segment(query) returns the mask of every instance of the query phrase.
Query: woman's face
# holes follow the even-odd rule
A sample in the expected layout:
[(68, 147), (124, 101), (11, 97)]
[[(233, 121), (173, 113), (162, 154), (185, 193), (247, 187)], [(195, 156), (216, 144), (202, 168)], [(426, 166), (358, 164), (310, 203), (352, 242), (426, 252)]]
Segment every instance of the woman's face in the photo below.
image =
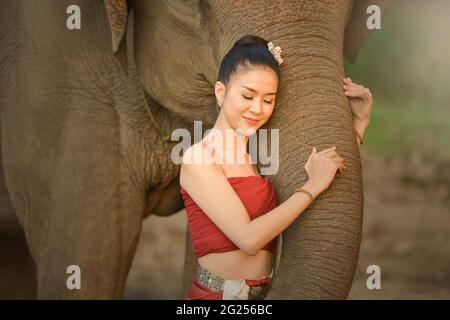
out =
[(250, 129), (258, 130), (262, 125), (268, 121), (274, 109), (276, 95), (278, 87), (278, 78), (276, 72), (269, 67), (261, 66), (240, 66), (237, 70), (231, 77), (226, 87), (219, 81), (216, 82), (215, 91), (217, 100), (221, 106), (221, 112), (229, 125), (235, 130), (239, 128), (245, 132)]

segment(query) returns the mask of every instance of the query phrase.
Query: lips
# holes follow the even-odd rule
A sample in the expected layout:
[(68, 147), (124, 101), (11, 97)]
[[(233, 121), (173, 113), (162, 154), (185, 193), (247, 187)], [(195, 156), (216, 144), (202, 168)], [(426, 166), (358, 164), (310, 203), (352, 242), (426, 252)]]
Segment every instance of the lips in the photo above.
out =
[(253, 125), (259, 122), (259, 121), (260, 120), (251, 118), (243, 117), (247, 122), (248, 123)]

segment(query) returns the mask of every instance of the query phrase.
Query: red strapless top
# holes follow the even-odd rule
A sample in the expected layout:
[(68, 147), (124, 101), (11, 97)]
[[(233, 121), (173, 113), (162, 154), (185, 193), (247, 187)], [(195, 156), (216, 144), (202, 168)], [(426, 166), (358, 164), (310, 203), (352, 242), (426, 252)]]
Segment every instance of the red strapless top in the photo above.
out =
[[(209, 253), (219, 253), (238, 250), (240, 249), (226, 237), (224, 233), (220, 230), (198, 206), (182, 187), (180, 191), (183, 198), (189, 225), (190, 236), (196, 256), (200, 257)], [(253, 176), (245, 177), (231, 177), (227, 178), (229, 182), (243, 203), (246, 208), (251, 220), (263, 215), (277, 206), (277, 197), (276, 190), (267, 177)], [(268, 250), (275, 254), (276, 237), (261, 249)]]

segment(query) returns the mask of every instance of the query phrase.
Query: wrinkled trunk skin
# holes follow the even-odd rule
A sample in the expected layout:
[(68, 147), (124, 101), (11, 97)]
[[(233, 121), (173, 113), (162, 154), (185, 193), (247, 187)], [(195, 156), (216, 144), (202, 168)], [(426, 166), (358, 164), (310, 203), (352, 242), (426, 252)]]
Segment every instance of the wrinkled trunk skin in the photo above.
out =
[[(283, 247), (280, 264), (272, 289), (268, 295), (267, 299), (346, 299), (350, 290), (358, 258), (360, 244), (362, 224), (363, 201), (361, 171), (359, 152), (352, 128), (352, 117), (341, 86), (344, 76), (342, 51), (342, 40), (345, 14), (339, 7), (329, 13), (337, 25), (329, 24), (328, 34), (324, 34), (323, 27), (319, 20), (314, 20), (304, 27), (312, 33), (305, 38), (292, 41), (280, 42), (285, 51), (293, 54), (285, 57), (290, 60), (289, 74), (283, 73), (284, 78), (277, 112), (269, 124), (269, 128), (280, 128), (280, 170), (273, 180), (278, 191), (280, 201), (285, 201), (292, 193), (295, 188), (301, 186), (308, 178), (303, 167), (314, 145), (319, 150), (335, 145), (339, 153), (345, 160), (347, 169), (343, 175), (338, 175), (328, 190), (321, 194), (312, 206), (283, 233)], [(332, 30), (339, 30), (338, 40)]]
[[(346, 99), (342, 94), (341, 80), (344, 76), (342, 69), (342, 57), (335, 53), (336, 60), (323, 51), (323, 56), (319, 56), (308, 63), (298, 64), (298, 69), (290, 72), (291, 77), (285, 77), (286, 82), (295, 89), (286, 90), (279, 102), (279, 111), (268, 126), (272, 128), (280, 128), (280, 171), (273, 179), (278, 192), (280, 202), (286, 200), (292, 193), (295, 188), (300, 186), (308, 179), (303, 167), (314, 145), (319, 150), (335, 145), (339, 153), (345, 160), (347, 169), (343, 175), (338, 174), (331, 187), (319, 196), (313, 205), (302, 214), (283, 234), (283, 247), (280, 266), (267, 299), (345, 299), (350, 289), (358, 257), (362, 224), (363, 199), (360, 161), (358, 149), (352, 130), (352, 124)], [(315, 43), (317, 47), (326, 46), (326, 43)], [(322, 38), (317, 38), (316, 42), (325, 42)], [(292, 110), (289, 114), (283, 110)], [(336, 61), (336, 65), (330, 61)]]
[[(343, 38), (350, 2), (331, 1), (303, 1), (286, 10), (285, 3), (272, 2), (271, 7), (264, 9), (274, 14), (253, 22), (250, 13), (251, 8), (241, 7), (232, 21), (219, 21), (220, 26), (230, 38), (223, 36), (217, 44), (224, 54), (229, 46), (242, 35), (249, 33), (260, 35), (282, 47), (284, 62), (281, 67), (282, 77), (274, 113), (265, 128), (279, 129), (280, 155), (279, 171), (271, 179), (278, 192), (279, 203), (287, 200), (295, 189), (307, 181), (304, 165), (314, 145), (319, 151), (335, 144), (339, 153), (345, 160), (347, 170), (343, 175), (338, 174), (330, 187), (317, 198), (313, 205), (285, 230), (280, 264), (267, 299), (346, 299), (350, 290), (358, 258), (361, 237), (363, 202), (360, 156), (352, 128), (352, 118), (347, 99), (343, 94), (342, 81), (344, 77), (343, 58)], [(193, 267), (192, 248), (188, 237), (186, 264), (188, 272), (184, 280), (185, 289), (192, 276)], [(221, 8), (214, 7), (210, 9), (217, 17), (231, 13), (222, 4)], [(245, 21), (245, 25), (238, 22)]]

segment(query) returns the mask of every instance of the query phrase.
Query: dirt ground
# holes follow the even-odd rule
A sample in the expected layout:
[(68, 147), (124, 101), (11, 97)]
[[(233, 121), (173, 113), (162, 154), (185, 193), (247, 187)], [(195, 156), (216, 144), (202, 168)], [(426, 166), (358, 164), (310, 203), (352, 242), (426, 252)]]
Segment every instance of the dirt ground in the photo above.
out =
[[(367, 153), (362, 149), (362, 158), (365, 204), (363, 232), (359, 261), (349, 299), (450, 299), (450, 160), (427, 159), (424, 155), (404, 160), (396, 158), (389, 158)], [(181, 299), (181, 283), (184, 259), (185, 237), (187, 221), (183, 210), (174, 215), (166, 218), (150, 217), (144, 223), (141, 239), (128, 279), (125, 295), (125, 299)], [(369, 290), (366, 285), (367, 278), (371, 275), (366, 272), (369, 265), (378, 265), (381, 271), (381, 289)]]

